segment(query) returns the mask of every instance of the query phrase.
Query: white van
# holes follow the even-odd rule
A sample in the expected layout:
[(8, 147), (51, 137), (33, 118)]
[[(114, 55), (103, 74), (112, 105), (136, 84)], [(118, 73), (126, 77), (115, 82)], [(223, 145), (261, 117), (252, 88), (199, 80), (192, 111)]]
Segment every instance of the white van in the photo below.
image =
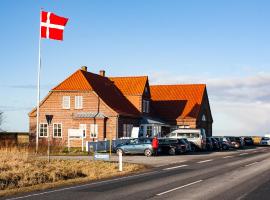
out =
[(194, 144), (201, 150), (205, 150), (206, 148), (206, 137), (205, 130), (203, 129), (192, 129), (184, 128), (182, 129), (178, 129), (173, 131), (166, 136), (166, 137), (173, 138), (185, 138), (190, 142)]

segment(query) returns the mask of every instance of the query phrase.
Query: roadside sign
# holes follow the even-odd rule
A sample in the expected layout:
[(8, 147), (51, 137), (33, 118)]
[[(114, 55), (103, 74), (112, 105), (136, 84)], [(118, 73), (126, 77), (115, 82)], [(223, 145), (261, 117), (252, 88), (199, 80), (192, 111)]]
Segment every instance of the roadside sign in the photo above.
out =
[(108, 161), (110, 157), (109, 158), (109, 154), (106, 154), (94, 153), (94, 160), (104, 160)]

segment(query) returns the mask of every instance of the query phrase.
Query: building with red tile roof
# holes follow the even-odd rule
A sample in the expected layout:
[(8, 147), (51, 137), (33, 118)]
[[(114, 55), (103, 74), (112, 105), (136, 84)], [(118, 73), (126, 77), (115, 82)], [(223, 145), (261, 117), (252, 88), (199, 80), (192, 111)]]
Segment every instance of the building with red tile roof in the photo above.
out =
[[(105, 71), (95, 74), (87, 71), (87, 67), (82, 67), (50, 91), (46, 97), (40, 103), (40, 123), (39, 141), (41, 142), (48, 137), (48, 133), (51, 132), (52, 141), (56, 144), (67, 145), (68, 133), (70, 129), (79, 129), (83, 130), (85, 141), (89, 141), (102, 140), (112, 138), (130, 137), (134, 127), (138, 127), (140, 136), (145, 136), (164, 135), (172, 130), (180, 127), (199, 128), (205, 128), (207, 135), (212, 135), (212, 125), (213, 121), (205, 84), (181, 85), (157, 85), (149, 86), (148, 76), (112, 77), (105, 77)], [(36, 108), (29, 113), (30, 133), (33, 142), (34, 142), (36, 133)], [(48, 126), (45, 117), (48, 113), (53, 115), (52, 126)], [(73, 145), (77, 145), (76, 140)]]

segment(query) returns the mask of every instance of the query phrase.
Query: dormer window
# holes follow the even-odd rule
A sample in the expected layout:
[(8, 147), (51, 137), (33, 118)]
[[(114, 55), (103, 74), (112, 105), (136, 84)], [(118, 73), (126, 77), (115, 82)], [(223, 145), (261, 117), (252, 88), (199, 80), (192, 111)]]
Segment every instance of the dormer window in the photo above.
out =
[(203, 113), (202, 117), (202, 121), (206, 121), (206, 117)]
[(148, 93), (148, 89), (149, 88), (145, 87), (145, 93)]
[(142, 104), (143, 108), (144, 109), (142, 109), (144, 113), (149, 113), (150, 111), (150, 102), (147, 100), (143, 100), (143, 106)]

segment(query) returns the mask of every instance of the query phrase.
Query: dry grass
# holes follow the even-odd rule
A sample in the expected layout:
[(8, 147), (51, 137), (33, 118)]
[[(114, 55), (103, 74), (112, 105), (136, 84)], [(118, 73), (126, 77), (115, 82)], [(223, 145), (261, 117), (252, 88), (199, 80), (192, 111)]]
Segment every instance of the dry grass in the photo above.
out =
[(144, 169), (144, 166), (133, 164), (125, 164), (123, 173), (118, 172), (118, 164), (116, 163), (99, 161), (75, 160), (53, 160), (49, 163), (47, 160), (35, 158), (36, 157), (28, 153), (28, 149), (11, 149), (1, 150), (0, 148), (0, 196), (14, 193), (48, 188), (65, 184), (77, 183), (122, 175)]

